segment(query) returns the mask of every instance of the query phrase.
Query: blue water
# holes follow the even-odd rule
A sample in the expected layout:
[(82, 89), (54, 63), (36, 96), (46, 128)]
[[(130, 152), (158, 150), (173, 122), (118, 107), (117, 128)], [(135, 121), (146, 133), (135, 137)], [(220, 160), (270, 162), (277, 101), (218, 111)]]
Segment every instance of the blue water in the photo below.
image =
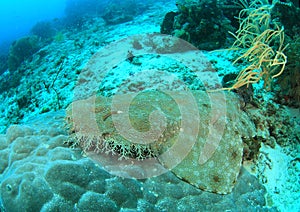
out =
[(96, 13), (100, 14), (103, 10), (104, 6), (108, 0), (48, 0), (0, 0), (0, 54), (7, 54), (9, 49), (10, 44), (14, 41), (24, 36), (29, 35), (32, 28), (36, 23), (48, 21), (51, 22), (56, 21), (54, 20), (64, 19), (68, 21), (73, 20), (77, 18), (84, 13), (94, 14)]
[(64, 11), (66, 4), (66, 0), (53, 0), (49, 1), (31, 0), (11, 0), (7, 1), (3, 0), (0, 3), (0, 44), (7, 51), (8, 44), (17, 39), (28, 34), (33, 25), (40, 21), (48, 21), (53, 19), (62, 17), (64, 15)]
[(8, 47), (8, 44), (17, 39), (28, 34), (30, 30), (37, 22), (44, 21), (49, 21), (55, 18), (59, 18), (64, 15), (64, 11), (66, 4), (66, 0), (53, 0), (49, 1), (33, 0), (1, 0), (0, 3), (0, 47), (2, 43), (2, 48), (0, 51), (7, 51)]

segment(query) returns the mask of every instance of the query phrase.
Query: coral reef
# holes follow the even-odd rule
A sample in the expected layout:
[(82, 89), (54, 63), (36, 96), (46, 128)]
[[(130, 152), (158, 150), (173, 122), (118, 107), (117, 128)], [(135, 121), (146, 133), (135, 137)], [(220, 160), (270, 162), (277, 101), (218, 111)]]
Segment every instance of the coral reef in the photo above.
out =
[(66, 2), (65, 13), (65, 17), (63, 21), (63, 23), (67, 28), (72, 29), (72, 28), (79, 29), (83, 27), (84, 23), (87, 19), (87, 17), (92, 17), (97, 16), (102, 13), (103, 13), (108, 1), (106, 0), (101, 1), (95, 0), (67, 0)]
[(281, 86), (276, 88), (277, 92), (277, 102), (290, 106), (295, 107), (300, 107), (300, 84), (299, 86), (300, 78), (300, 66), (299, 62), (300, 54), (300, 41), (299, 37), (300, 31), (300, 10), (299, 6), (297, 7), (292, 4), (276, 4), (272, 11), (272, 15), (280, 21), (284, 25), (286, 34), (286, 43), (290, 43), (289, 44), (286, 49), (286, 54), (288, 59), (286, 67), (286, 71), (278, 78), (278, 85)]
[(300, 23), (300, 10), (299, 6), (299, 2), (293, 1), (293, 3), (290, 1), (273, 1), (276, 2), (276, 3), (272, 9), (271, 14), (273, 19), (278, 20), (283, 25), (285, 29), (285, 33), (289, 36), (291, 36), (295, 35), (299, 33)]
[(8, 68), (10, 72), (15, 72), (20, 65), (20, 64), (31, 56), (40, 49), (38, 38), (34, 36), (29, 36), (31, 37), (25, 37), (21, 38), (13, 43), (12, 44), (9, 51), (8, 62)]
[[(248, 60), (250, 64), (240, 72), (233, 84), (228, 89), (239, 88), (245, 85), (249, 86), (249, 83), (255, 83), (262, 79), (264, 80), (264, 86), (269, 90), (272, 88), (277, 96), (277, 102), (291, 106), (298, 107), (300, 98), (299, 83), (299, 41), (298, 36), (300, 32), (300, 10), (294, 2), (273, 1), (271, 5), (268, 1), (254, 1), (248, 2), (240, 1), (239, 3), (244, 7), (239, 16), (239, 20), (241, 25), (235, 36), (237, 40), (234, 43), (233, 48), (247, 47), (246, 50), (242, 51), (243, 55), (238, 57), (235, 61), (235, 63), (242, 59)], [(271, 83), (275, 81), (276, 83)]]
[(8, 56), (6, 55), (0, 55), (0, 75), (4, 73), (8, 68), (7, 59), (8, 61)]
[[(27, 59), (13, 72), (6, 72), (0, 76), (0, 133), (6, 133), (0, 135), (0, 211), (8, 211), (33, 210), (38, 211), (102, 211), (106, 209), (113, 211), (216, 211), (228, 210), (237, 211), (296, 211), (299, 207), (299, 185), (296, 183), (299, 177), (299, 153), (300, 127), (299, 110), (281, 105), (296, 106), (299, 96), (298, 76), (299, 70), (299, 9), (286, 1), (277, 1), (271, 12), (272, 19), (284, 23), (285, 42), (290, 43), (285, 52), (288, 59), (284, 72), (277, 78), (272, 91), (266, 93), (260, 83), (248, 87), (252, 90), (243, 90), (240, 99), (231, 94), (234, 106), (230, 110), (235, 114), (241, 109), (236, 107), (241, 100), (240, 108), (246, 112), (254, 124), (256, 136), (252, 138), (240, 137), (236, 127), (244, 124), (235, 122), (241, 120), (230, 116), (226, 120), (231, 122), (228, 127), (235, 130), (236, 136), (228, 131), (224, 140), (232, 137), (237, 139), (239, 145), (232, 147), (233, 140), (228, 145), (221, 143), (229, 152), (218, 152), (217, 156), (241, 159), (240, 144), (243, 140), (243, 165), (248, 171), (242, 167), (230, 194), (222, 195), (201, 190), (197, 181), (200, 177), (202, 182), (214, 182), (204, 189), (222, 193), (225, 173), (220, 176), (212, 172), (201, 174), (198, 154), (191, 155), (171, 172), (164, 168), (164, 174), (139, 180), (115, 176), (121, 172), (130, 171), (141, 174), (147, 169), (147, 164), (141, 169), (140, 164), (155, 159), (160, 168), (163, 161), (158, 159), (157, 153), (167, 152), (174, 143), (171, 138), (180, 135), (178, 125), (182, 125), (182, 118), (175, 122), (171, 114), (167, 115), (167, 131), (161, 135), (171, 141), (165, 146), (161, 138), (159, 146), (149, 145), (141, 146), (146, 148), (132, 148), (128, 139), (124, 149), (117, 141), (124, 141), (123, 137), (114, 136), (107, 144), (108, 155), (84, 147), (85, 155), (80, 148), (69, 148), (76, 140), (65, 131), (65, 111), (51, 112), (68, 106), (73, 99), (72, 92), (76, 86), (78, 75), (85, 72), (86, 64), (94, 53), (109, 46), (105, 54), (97, 53), (89, 65), (92, 70), (105, 70), (104, 60), (110, 64), (120, 56), (122, 61), (111, 66), (111, 70), (102, 75), (103, 81), (95, 85), (99, 92), (98, 98), (107, 100), (119, 92), (128, 95), (133, 92), (140, 92), (145, 96), (150, 95), (142, 92), (146, 88), (157, 90), (201, 90), (218, 87), (212, 72), (216, 71), (225, 84), (236, 77), (239, 71), (245, 67), (243, 61), (232, 66), (233, 52), (215, 51), (193, 55), (188, 53), (192, 48), (183, 48), (179, 43), (173, 42), (166, 35), (163, 40), (157, 39), (152, 34), (148, 37), (138, 36), (123, 45), (114, 47), (107, 45), (137, 33), (143, 34), (159, 32), (159, 25), (168, 11), (176, 11), (166, 16), (165, 33), (173, 34), (173, 21), (182, 14), (188, 14), (185, 7), (181, 5), (179, 9), (169, 1), (155, 2), (151, 0), (153, 3), (144, 14), (132, 17), (134, 21), (107, 26), (102, 18), (92, 12), (91, 16), (84, 12), (78, 16), (80, 20), (66, 18), (64, 23), (66, 28), (60, 31), (55, 39)], [(238, 28), (238, 19), (234, 18), (242, 7), (232, 0), (220, 2), (201, 1), (223, 9), (218, 18), (224, 19), (224, 26), (233, 32)], [(112, 118), (122, 114), (115, 110), (96, 111), (104, 122), (111, 123)], [(149, 130), (151, 119), (142, 122), (150, 113), (146, 111), (146, 115), (134, 123), (134, 129)], [(175, 61), (173, 55), (186, 58), (189, 63), (188, 67)], [(90, 73), (79, 79), (83, 83), (95, 80), (91, 76), (99, 76)], [(199, 47), (207, 49), (217, 48), (215, 44), (204, 41)], [(193, 162), (197, 164), (195, 173), (184, 170)], [(177, 33), (187, 39), (190, 35), (179, 26)], [(97, 102), (99, 108), (106, 108), (111, 103)], [(119, 168), (119, 172), (108, 172), (111, 166)], [(211, 105), (204, 104), (203, 113), (208, 111)], [(126, 171), (126, 165), (134, 160), (134, 165)], [(134, 102), (136, 108), (143, 95), (139, 96)], [(225, 46), (231, 38), (226, 36), (224, 31)], [(197, 152), (202, 149), (196, 145), (192, 152)], [(134, 111), (130, 111), (134, 120), (137, 116)], [(216, 117), (211, 116), (213, 123), (217, 124)], [(77, 134), (84, 141), (92, 136), (82, 137)], [(118, 160), (123, 153), (126, 159)], [(145, 110), (154, 111), (149, 105)], [(142, 53), (143, 49), (154, 50)], [(83, 2), (100, 2), (92, 0)], [(103, 160), (98, 160), (101, 154)], [(214, 23), (221, 23), (216, 19)], [(215, 30), (216, 36), (220, 32)], [(221, 160), (224, 164), (228, 160)]]
[(274, 5), (265, 4), (259, 1), (254, 1), (247, 5), (246, 8), (240, 11), (239, 16), (240, 26), (234, 35), (236, 40), (230, 50), (240, 50), (241, 54), (234, 62), (235, 63), (241, 60), (246, 60), (250, 63), (244, 69), (240, 71), (233, 85), (228, 88), (223, 88), (223, 90), (228, 90), (237, 89), (243, 86), (259, 82), (260, 80), (264, 80), (264, 86), (267, 90), (271, 90), (271, 85), (272, 79), (281, 75), (285, 68), (287, 61), (287, 57), (284, 53), (285, 48), (284, 39), (284, 30), (276, 21), (271, 19), (271, 11)]
[(300, 55), (300, 40), (298, 37), (291, 40), (289, 47), (287, 50), (288, 63), (286, 68), (287, 70), (284, 74), (278, 81), (279, 84), (281, 89), (280, 90), (280, 94), (278, 99), (279, 99), (281, 103), (299, 108), (300, 106), (300, 65), (299, 61)]
[(139, 15), (149, 7), (149, 2), (146, 1), (142, 2), (131, 0), (121, 2), (116, 0), (111, 0), (106, 7), (103, 15), (101, 15), (104, 20), (105, 20), (107, 24), (118, 24), (130, 21), (134, 19), (135, 17)]
[(173, 35), (186, 40), (191, 43), (199, 49), (210, 50), (219, 48), (224, 47), (227, 37), (223, 35), (226, 35), (228, 31), (230, 31), (234, 29), (229, 18), (226, 16), (229, 14), (225, 14), (224, 10), (230, 10), (224, 6), (224, 2), (208, 0), (202, 1), (193, 1), (181, 0), (176, 2), (178, 10), (175, 12), (167, 13), (163, 22), (161, 26), (161, 33), (165, 33)]
[[(258, 105), (259, 105), (259, 109), (257, 108), (249, 108), (248, 113), (250, 117), (253, 121), (256, 127), (257, 137), (256, 136), (257, 142), (263, 142), (268, 144), (269, 146), (274, 147), (275, 143), (281, 146), (293, 145), (297, 145), (300, 139), (300, 133), (297, 127), (299, 124), (299, 118), (295, 115), (288, 110), (290, 109), (285, 108), (278, 104), (274, 103), (274, 101), (272, 98), (272, 103), (265, 101), (260, 101)], [(277, 117), (280, 115), (281, 119), (277, 121)]]
[(40, 38), (40, 39), (47, 40), (51, 38), (55, 35), (56, 31), (56, 30), (52, 22), (46, 21), (42, 21), (37, 23), (32, 27), (30, 32), (34, 35)]

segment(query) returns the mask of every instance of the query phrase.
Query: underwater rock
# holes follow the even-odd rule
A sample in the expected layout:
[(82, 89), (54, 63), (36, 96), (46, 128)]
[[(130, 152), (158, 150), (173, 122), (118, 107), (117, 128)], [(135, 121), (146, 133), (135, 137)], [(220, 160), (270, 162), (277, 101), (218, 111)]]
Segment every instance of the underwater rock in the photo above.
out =
[(188, 93), (181, 91), (145, 91), (137, 94), (125, 94), (108, 97), (99, 96), (85, 100), (74, 101), (67, 109), (67, 120), (74, 135), (71, 144), (80, 146), (87, 156), (99, 163), (108, 171), (123, 177), (143, 179), (149, 177), (159, 175), (170, 170), (181, 179), (203, 190), (221, 194), (231, 193), (240, 170), (243, 151), (242, 137), (251, 137), (255, 135), (255, 129), (253, 124), (246, 114), (239, 109), (239, 100), (234, 94), (221, 95), (217, 93), (207, 93), (203, 91), (192, 91)]

